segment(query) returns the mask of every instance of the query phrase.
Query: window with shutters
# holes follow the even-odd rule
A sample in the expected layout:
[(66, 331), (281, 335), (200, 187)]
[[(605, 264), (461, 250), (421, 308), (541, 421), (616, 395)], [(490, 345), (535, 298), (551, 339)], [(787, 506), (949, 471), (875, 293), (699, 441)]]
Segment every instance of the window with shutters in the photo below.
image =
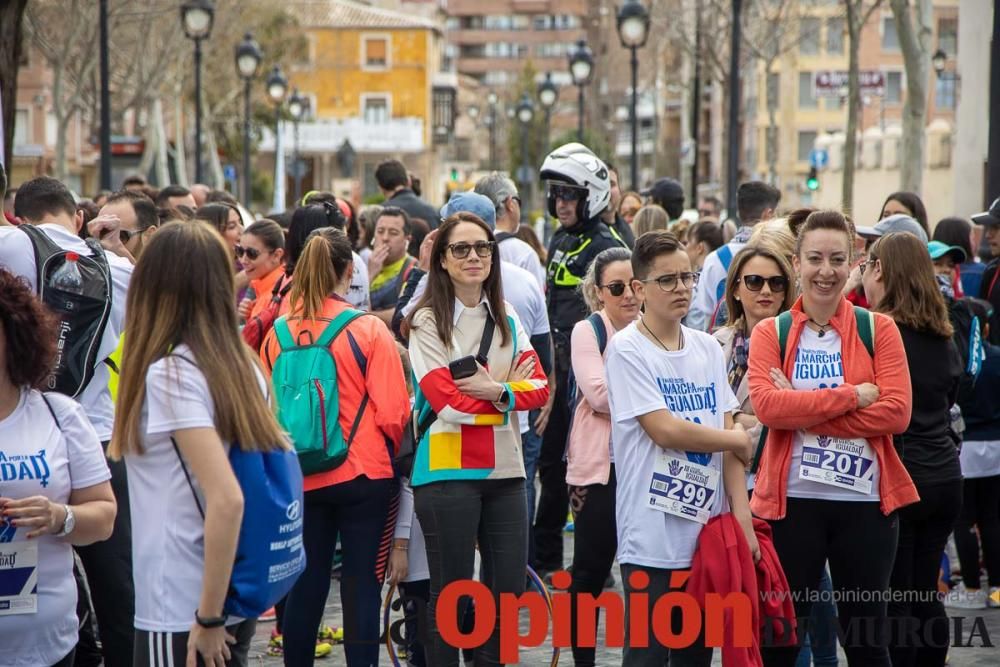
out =
[(362, 69), (367, 70), (387, 70), (390, 66), (390, 38), (386, 35), (364, 35), (361, 40), (362, 50)]

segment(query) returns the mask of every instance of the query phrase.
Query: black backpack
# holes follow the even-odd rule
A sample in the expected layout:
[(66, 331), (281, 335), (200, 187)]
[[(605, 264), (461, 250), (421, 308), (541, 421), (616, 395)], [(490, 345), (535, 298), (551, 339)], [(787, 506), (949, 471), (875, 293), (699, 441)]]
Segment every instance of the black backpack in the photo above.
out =
[(36, 291), (40, 298), (60, 320), (57, 345), (57, 362), (46, 384), (47, 389), (77, 398), (90, 382), (98, 363), (103, 362), (96, 357), (110, 316), (112, 301), (112, 286), (110, 270), (104, 250), (97, 241), (91, 238), (86, 240), (92, 256), (79, 255), (77, 264), (82, 277), (83, 294), (76, 294), (52, 288), (49, 284), (52, 275), (65, 264), (68, 251), (55, 244), (44, 232), (27, 223), (18, 227), (30, 238), (34, 251), (36, 266)]
[(985, 358), (985, 351), (981, 334), (981, 322), (969, 304), (963, 299), (946, 299), (949, 313), (949, 318), (954, 329), (953, 340), (958, 350), (962, 365), (962, 373), (960, 377), (958, 403), (962, 403), (973, 393), (975, 383)]

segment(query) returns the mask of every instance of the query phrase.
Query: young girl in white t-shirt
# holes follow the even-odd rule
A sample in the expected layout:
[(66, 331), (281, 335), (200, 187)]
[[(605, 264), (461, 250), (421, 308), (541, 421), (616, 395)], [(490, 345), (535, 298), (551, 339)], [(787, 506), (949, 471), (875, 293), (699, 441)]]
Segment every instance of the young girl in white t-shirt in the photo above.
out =
[(244, 450), (266, 451), (288, 445), (267, 403), (267, 386), (254, 355), (239, 337), (230, 253), (213, 227), (198, 223), (171, 223), (157, 230), (133, 276), (127, 306), (126, 328), (129, 332), (123, 355), (118, 409), (109, 455), (126, 460), (131, 508), (134, 569), (137, 573), (135, 589), (136, 666), (175, 665), (197, 657), (209, 664), (245, 665), (256, 619), (225, 618), (223, 610), (235, 556), (243, 510), (243, 496), (226, 454), (235, 441)]
[(38, 391), (47, 379), (55, 357), (56, 324), (26, 284), (0, 268), (0, 665), (72, 666), (78, 637), (77, 588), (73, 573), (73, 547), (105, 540), (112, 534), (116, 505), (101, 444), (81, 405), (66, 396)]

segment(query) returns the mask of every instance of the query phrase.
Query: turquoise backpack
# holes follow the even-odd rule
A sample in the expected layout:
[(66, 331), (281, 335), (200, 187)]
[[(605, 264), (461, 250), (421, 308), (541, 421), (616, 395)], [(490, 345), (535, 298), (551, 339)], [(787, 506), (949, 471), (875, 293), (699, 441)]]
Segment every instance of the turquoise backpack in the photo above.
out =
[[(280, 350), (272, 370), (272, 380), (275, 391), (278, 421), (291, 436), (304, 476), (335, 469), (345, 461), (369, 399), (367, 392), (363, 398), (346, 441), (339, 422), (340, 404), (337, 377), (337, 365), (329, 346), (349, 323), (366, 313), (348, 308), (328, 324), (317, 340), (305, 345), (299, 345), (293, 339), (286, 317), (279, 317), (273, 325)], [(354, 355), (362, 374), (366, 373), (367, 361), (353, 337), (348, 333)]]

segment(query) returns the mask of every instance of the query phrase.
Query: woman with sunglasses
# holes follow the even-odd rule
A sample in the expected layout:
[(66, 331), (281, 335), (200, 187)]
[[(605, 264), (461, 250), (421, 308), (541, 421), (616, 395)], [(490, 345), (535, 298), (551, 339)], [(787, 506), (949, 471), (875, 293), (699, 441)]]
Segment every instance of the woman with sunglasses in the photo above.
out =
[[(543, 407), (550, 393), (542, 366), (515, 312), (503, 299), (499, 259), (492, 230), (476, 215), (464, 212), (450, 216), (439, 228), (432, 247), (427, 289), (407, 320), (414, 377), (417, 382), (414, 415), (418, 436), (411, 480), (416, 511), (424, 532), (430, 575), (430, 640), (427, 647), (428, 663), (445, 667), (459, 664), (458, 650), (444, 642), (437, 629), (437, 599), (443, 589), (452, 581), (472, 579), (477, 541), (482, 559), (482, 581), (494, 594), (523, 592), (527, 562), (527, 511), (524, 467), (518, 428), (510, 413)], [(493, 633), (476, 651), (476, 664), (499, 664), (499, 633), (495, 624)], [(467, 605), (460, 603), (457, 609), (442, 610), (459, 621)]]
[(239, 306), (239, 315), (246, 321), (257, 315), (268, 305), (275, 283), (283, 278), (285, 273), (284, 256), (285, 235), (281, 227), (272, 220), (260, 220), (250, 225), (242, 235), (239, 244), (235, 249), (236, 255), (243, 265), (245, 273), (250, 282), (250, 288)]
[(611, 571), (617, 546), (617, 531), (615, 517), (616, 478), (611, 452), (611, 422), (604, 368), (608, 342), (616, 333), (635, 321), (639, 314), (640, 304), (631, 288), (633, 276), (630, 250), (623, 248), (611, 248), (601, 252), (590, 265), (580, 288), (592, 314), (574, 326), (571, 341), (573, 351), (572, 364), (577, 390), (572, 400), (575, 407), (567, 447), (567, 481), (571, 510), (575, 519), (571, 592), (573, 596), (572, 644), (575, 665), (595, 665), (595, 648), (578, 647), (576, 638), (577, 594), (599, 595)]
[(865, 293), (874, 310), (892, 317), (899, 329), (909, 365), (914, 407), (907, 428), (892, 439), (920, 495), (920, 501), (899, 511), (899, 540), (890, 585), (894, 591), (916, 591), (917, 597), (889, 604), (889, 614), (896, 618), (917, 618), (920, 636), (929, 639), (923, 646), (900, 646), (898, 641), (890, 642), (893, 665), (945, 665), (949, 641), (949, 629), (945, 609), (937, 594), (938, 574), (942, 553), (962, 506), (962, 477), (957, 438), (952, 438), (950, 410), (957, 397), (963, 365), (952, 339), (953, 327), (925, 245), (914, 235), (897, 232), (882, 237), (872, 245), (867, 262), (862, 265)]
[[(754, 514), (770, 522), (774, 545), (794, 596), (796, 618), (807, 619), (827, 561), (835, 591), (841, 595), (837, 605), (840, 628), (849, 635), (843, 646), (850, 665), (890, 665), (883, 634), (888, 590), (899, 529), (897, 510), (918, 501), (917, 492), (893, 445), (892, 434), (904, 431), (909, 423), (912, 399), (906, 354), (898, 328), (889, 316), (856, 309), (842, 296), (854, 249), (854, 233), (845, 216), (837, 211), (814, 211), (802, 225), (793, 261), (802, 293), (790, 310), (792, 320), (785, 336), (779, 336), (777, 322), (769, 319), (752, 331), (748, 368), (750, 396), (757, 418), (770, 429), (759, 463), (751, 505)], [(795, 665), (799, 647), (782, 643), (763, 647), (762, 652), (767, 667)]]

